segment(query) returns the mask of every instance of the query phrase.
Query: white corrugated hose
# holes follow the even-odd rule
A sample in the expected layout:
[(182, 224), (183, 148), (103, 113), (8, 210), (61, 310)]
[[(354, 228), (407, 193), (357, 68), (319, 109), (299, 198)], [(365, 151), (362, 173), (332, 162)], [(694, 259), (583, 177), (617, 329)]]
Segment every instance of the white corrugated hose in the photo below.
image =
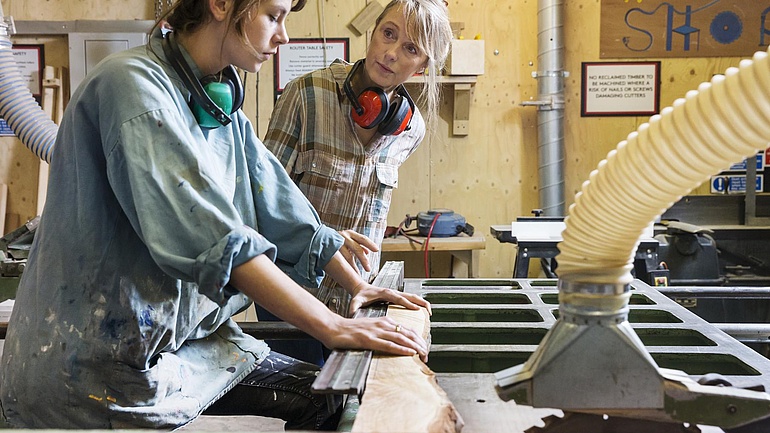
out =
[[(0, 116), (4, 119), (26, 147), (46, 162), (50, 162), (58, 127), (42, 109), (30, 92), (13, 57), (12, 50), (12, 44), (7, 34), (7, 26), (3, 21), (0, 25), (0, 66)], [(0, 8), (0, 22), (2, 19), (2, 12)]]
[(724, 75), (718, 75), (664, 109), (618, 144), (590, 175), (570, 207), (559, 249), (559, 278), (569, 281), (602, 284), (628, 284), (632, 279), (631, 272), (634, 254), (645, 228), (684, 195), (724, 169), (768, 147), (770, 136), (770, 62), (767, 52), (756, 52), (752, 58), (741, 61), (738, 67), (729, 68)]

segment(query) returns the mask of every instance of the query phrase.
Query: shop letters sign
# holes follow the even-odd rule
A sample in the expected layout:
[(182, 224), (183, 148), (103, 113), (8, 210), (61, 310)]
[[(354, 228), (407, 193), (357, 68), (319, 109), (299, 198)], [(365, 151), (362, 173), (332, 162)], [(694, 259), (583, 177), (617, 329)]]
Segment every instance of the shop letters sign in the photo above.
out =
[(770, 43), (770, 0), (601, 0), (600, 58), (653, 58), (676, 57), (749, 57), (757, 51), (765, 51)]

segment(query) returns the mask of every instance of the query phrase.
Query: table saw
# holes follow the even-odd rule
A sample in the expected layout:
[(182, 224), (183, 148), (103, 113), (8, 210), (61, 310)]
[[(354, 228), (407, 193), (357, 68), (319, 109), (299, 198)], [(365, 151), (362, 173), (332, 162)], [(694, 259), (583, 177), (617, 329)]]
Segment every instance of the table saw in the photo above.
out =
[[(614, 424), (602, 423), (591, 417), (545, 408), (538, 409), (501, 400), (494, 390), (499, 372), (526, 362), (559, 317), (557, 281), (536, 279), (414, 280), (407, 279), (404, 286), (406, 291), (420, 294), (432, 303), (431, 333), (432, 343), (428, 366), (437, 373), (438, 380), (466, 421), (464, 432), (576, 432), (603, 431), (630, 432), (645, 431), (720, 432), (724, 430), (711, 426), (686, 426), (682, 424), (662, 424), (651, 421), (622, 419)], [(686, 371), (689, 377), (697, 382), (757, 390), (770, 390), (770, 360), (740, 342), (642, 281), (636, 279), (631, 285), (628, 321), (657, 365), (663, 369)], [(584, 377), (589, 373), (576, 366), (570, 372), (578, 383), (564, 384), (565, 399), (587, 399), (590, 389), (580, 393), (580, 383), (586, 384)]]

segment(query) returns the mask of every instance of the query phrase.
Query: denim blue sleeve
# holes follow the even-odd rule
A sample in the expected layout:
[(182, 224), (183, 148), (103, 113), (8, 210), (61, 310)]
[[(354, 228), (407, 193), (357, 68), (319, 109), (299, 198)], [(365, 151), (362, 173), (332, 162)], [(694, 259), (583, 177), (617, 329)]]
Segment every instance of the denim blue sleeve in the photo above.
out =
[(246, 140), (247, 157), (254, 195), (259, 226), (258, 231), (279, 248), (275, 263), (295, 281), (304, 286), (318, 287), (324, 275), (323, 269), (345, 241), (337, 231), (324, 225), (313, 206), (290, 178), (278, 159), (252, 134), (248, 134)]
[(236, 291), (227, 285), (232, 268), (260, 254), (266, 254), (273, 260), (276, 256), (276, 246), (253, 228), (247, 226), (233, 203), (233, 193), (222, 179), (224, 174), (233, 170), (228, 164), (229, 158), (219, 158), (198, 127), (173, 110), (154, 110), (129, 119), (121, 125), (117, 142), (107, 153), (107, 169), (109, 182), (132, 227), (143, 240), (153, 258), (161, 269), (172, 277), (197, 283), (200, 292), (221, 305)]

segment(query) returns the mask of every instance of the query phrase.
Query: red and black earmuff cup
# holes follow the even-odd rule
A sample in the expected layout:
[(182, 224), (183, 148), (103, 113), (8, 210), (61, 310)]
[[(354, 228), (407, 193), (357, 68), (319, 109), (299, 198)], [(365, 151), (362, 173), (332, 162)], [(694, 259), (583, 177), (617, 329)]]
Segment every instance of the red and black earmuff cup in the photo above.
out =
[(386, 116), (388, 108), (388, 100), (387, 96), (381, 89), (373, 87), (369, 87), (359, 94), (355, 101), (362, 108), (359, 110), (355, 108), (351, 111), (351, 115), (354, 121), (360, 126), (366, 129), (372, 128), (381, 123)]
[[(397, 92), (397, 96), (400, 100), (396, 103), (392, 103), (389, 112), (379, 125), (378, 130), (382, 135), (398, 135), (408, 129), (410, 124), (413, 112), (413, 107), (408, 98), (408, 93), (406, 97), (400, 92)], [(407, 102), (403, 102), (406, 98)]]
[(399, 85), (396, 91), (397, 98), (390, 102), (383, 89), (375, 87), (368, 87), (358, 95), (353, 92), (350, 81), (364, 62), (363, 58), (354, 64), (345, 81), (343, 87), (346, 94), (352, 105), (351, 117), (356, 124), (366, 129), (377, 127), (380, 135), (397, 135), (408, 129), (416, 106), (403, 85)]

